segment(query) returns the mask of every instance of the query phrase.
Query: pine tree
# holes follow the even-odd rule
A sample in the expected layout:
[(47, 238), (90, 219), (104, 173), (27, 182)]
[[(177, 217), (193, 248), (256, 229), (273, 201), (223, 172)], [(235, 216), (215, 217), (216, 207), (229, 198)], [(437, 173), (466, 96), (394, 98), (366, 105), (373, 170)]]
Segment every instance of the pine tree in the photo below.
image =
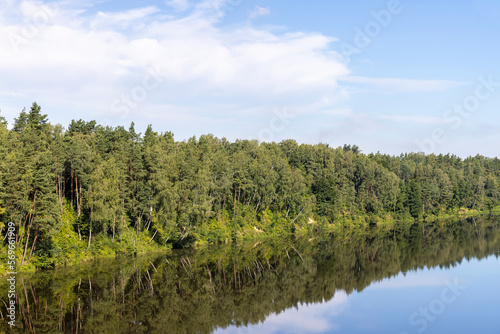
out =
[(9, 132), (7, 128), (7, 122), (4, 117), (0, 115), (0, 216), (5, 213), (5, 209), (3, 206), (2, 202), (6, 195), (5, 190), (5, 186), (3, 181), (6, 180), (7, 176), (5, 168), (5, 159), (7, 155), (8, 151), (7, 147)]
[(409, 184), (408, 197), (408, 204), (410, 213), (412, 217), (417, 218), (421, 217), (422, 213), (422, 192), (420, 184), (415, 181), (416, 180), (411, 180)]

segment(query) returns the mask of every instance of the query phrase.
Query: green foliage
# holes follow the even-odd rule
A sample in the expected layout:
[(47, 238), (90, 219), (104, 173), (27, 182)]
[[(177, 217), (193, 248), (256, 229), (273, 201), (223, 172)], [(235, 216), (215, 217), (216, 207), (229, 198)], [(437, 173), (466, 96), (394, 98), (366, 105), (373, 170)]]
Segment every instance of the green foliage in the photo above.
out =
[(308, 145), (289, 140), (278, 143), (259, 143), (254, 140), (237, 140), (233, 142), (207, 135), (176, 142), (172, 133), (157, 133), (149, 126), (144, 135), (137, 133), (133, 122), (129, 128), (102, 126), (93, 121), (73, 120), (67, 130), (51, 124), (39, 105), (34, 102), (29, 111), (23, 109), (10, 131), (0, 116), (0, 223), (15, 222), (19, 235), (17, 247), (22, 265), (50, 266), (81, 261), (91, 257), (141, 253), (167, 247), (186, 247), (208, 244), (218, 244), (317, 231), (334, 231), (343, 228), (381, 224), (385, 221), (408, 220), (483, 210), (493, 213), (500, 202), (500, 159), (479, 156), (462, 159), (452, 155), (427, 155), (416, 153), (393, 156), (379, 154), (365, 154), (355, 145), (332, 148), (324, 144)]
[(419, 182), (418, 184), (415, 180), (411, 180), (408, 189), (408, 203), (409, 211), (412, 216), (412, 217), (417, 218), (421, 217), (422, 213), (422, 192)]
[(80, 240), (79, 237), (74, 228), (74, 224), (76, 220), (76, 214), (73, 207), (67, 204), (63, 206), (62, 222), (61, 229), (52, 236), (52, 248), (51, 255), (55, 260), (55, 264), (63, 264), (76, 263), (85, 260), (84, 253), (85, 249), (85, 245), (84, 241)]

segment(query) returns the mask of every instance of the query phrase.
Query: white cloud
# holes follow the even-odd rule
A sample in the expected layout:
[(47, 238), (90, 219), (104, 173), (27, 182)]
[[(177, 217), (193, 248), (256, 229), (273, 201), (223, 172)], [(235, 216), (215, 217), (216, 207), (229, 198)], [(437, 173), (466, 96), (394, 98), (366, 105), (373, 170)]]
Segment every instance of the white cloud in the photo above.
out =
[[(338, 78), (348, 75), (350, 71), (328, 49), (335, 39), (325, 35), (299, 32), (277, 33), (271, 29), (251, 27), (243, 25), (236, 28), (222, 28), (216, 25), (222, 14), (210, 2), (202, 2), (190, 13), (179, 18), (172, 18), (153, 6), (127, 10), (119, 12), (91, 11), (87, 8), (80, 10), (62, 7), (41, 26), (35, 25), (36, 33), (25, 37), (23, 31), (26, 20), (20, 19), (8, 24), (9, 10), (0, 14), (0, 35), (15, 34), (23, 39), (13, 48), (8, 39), (0, 39), (0, 76), (10, 79), (0, 82), (0, 90), (6, 94), (22, 94), (33, 100), (54, 103), (49, 107), (88, 113), (95, 111), (112, 116), (111, 103), (122, 94), (129, 94), (135, 86), (140, 85), (149, 67), (158, 67), (164, 80), (157, 90), (140, 103), (140, 109), (158, 110), (157, 105), (175, 104), (185, 110), (194, 99), (199, 104), (191, 107), (191, 113), (204, 108), (199, 102), (210, 101), (211, 105), (233, 104), (235, 113), (238, 109), (262, 107), (270, 102), (277, 105), (308, 104), (338, 92)], [(19, 1), (17, 8), (25, 8), (21, 15), (27, 19), (38, 11), (43, 10), (37, 2)], [(25, 105), (13, 105), (8, 107), (18, 110)]]
[(340, 108), (338, 109), (332, 109), (322, 110), (323, 114), (335, 116), (349, 116), (353, 114), (352, 110), (349, 108)]
[(402, 115), (381, 115), (380, 118), (402, 123), (408, 122), (424, 124), (429, 124), (433, 125), (438, 124), (444, 124), (445, 122), (442, 118), (434, 117), (428, 117), (409, 115), (406, 116)]
[[(64, 1), (50, 13), (47, 4), (36, 1), (9, 0), (0, 14), (0, 35), (20, 37), (14, 45), (6, 38), (0, 39), (0, 76), (7, 79), (0, 81), (1, 111), (11, 120), (25, 107), (36, 101), (48, 112), (51, 120), (65, 124), (73, 118), (112, 120), (116, 125), (132, 121), (156, 124), (159, 128), (192, 134), (211, 132), (219, 126), (222, 136), (256, 138), (259, 133), (258, 125), (268, 126), (274, 109), (289, 106), (292, 113), (320, 124), (316, 129), (322, 129), (325, 121), (343, 119), (335, 124), (336, 136), (345, 130), (354, 133), (372, 133), (381, 129), (383, 118), (370, 116), (351, 109), (348, 103), (350, 95), (345, 83), (397, 92), (415, 90), (419, 92), (451, 88), (461, 83), (446, 81), (429, 81), (351, 77), (349, 68), (330, 47), (338, 39), (322, 34), (254, 26), (247, 21), (229, 26), (219, 24), (227, 13), (219, 0), (209, 0), (195, 3), (181, 0), (168, 1), (168, 10), (155, 6), (109, 11), (93, 7), (88, 2)], [(112, 107), (115, 100), (128, 96), (142, 86), (149, 69), (158, 68), (162, 79), (157, 88), (147, 91), (147, 95), (126, 114), (120, 114)], [(407, 121), (433, 122), (431, 119), (383, 115), (387, 119), (399, 122)], [(326, 129), (314, 139), (332, 138), (332, 129)], [(33, 16), (51, 13), (44, 22), (33, 23)], [(242, 124), (238, 131), (235, 124)], [(258, 9), (261, 15), (267, 11)]]
[(114, 26), (118, 26), (124, 28), (128, 27), (133, 24), (150, 16), (159, 12), (160, 11), (157, 7), (152, 6), (129, 10), (122, 12), (117, 12), (109, 13), (98, 11), (94, 19), (91, 23), (91, 27), (95, 30), (102, 29)]
[(171, 7), (178, 11), (183, 11), (187, 10), (190, 6), (190, 2), (189, 4), (188, 0), (168, 0), (170, 1), (166, 1), (166, 4)]
[(249, 18), (251, 19), (255, 19), (261, 16), (269, 15), (270, 13), (270, 9), (257, 6), (256, 6), (254, 10), (249, 13)]
[(340, 329), (338, 325), (334, 323), (336, 317), (346, 311), (349, 305), (348, 296), (344, 291), (339, 290), (335, 292), (334, 296), (331, 300), (320, 303), (308, 304), (301, 304), (294, 308), (287, 309), (279, 313), (275, 313), (267, 316), (264, 322), (257, 325), (251, 325), (244, 329), (233, 327), (229, 327), (225, 329), (217, 329), (214, 333), (243, 333), (241, 332), (251, 333), (268, 334), (280, 332), (293, 333), (329, 333), (334, 332)]

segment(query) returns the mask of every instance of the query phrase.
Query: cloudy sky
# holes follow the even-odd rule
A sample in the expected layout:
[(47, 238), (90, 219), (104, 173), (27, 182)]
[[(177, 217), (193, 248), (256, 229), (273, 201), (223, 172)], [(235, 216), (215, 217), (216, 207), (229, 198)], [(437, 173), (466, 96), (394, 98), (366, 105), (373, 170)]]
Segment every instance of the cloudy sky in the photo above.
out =
[(88, 0), (32, 1), (0, 0), (0, 113), (11, 123), (21, 110), (36, 101), (52, 122), (66, 126), (72, 119), (97, 120), (100, 124), (128, 126), (133, 120), (141, 133), (151, 123), (157, 132), (172, 131), (178, 140), (209, 133), (232, 140), (239, 138), (275, 141), (292, 138), (301, 143), (327, 143), (335, 147), (348, 143), (360, 146), (363, 152), (398, 154), (402, 152), (454, 153), (463, 157), (479, 154), (497, 157), (500, 134), (500, 45), (497, 38), (500, 27), (500, 4), (495, 0), (412, 0), (324, 0), (178, 0), (160, 1)]

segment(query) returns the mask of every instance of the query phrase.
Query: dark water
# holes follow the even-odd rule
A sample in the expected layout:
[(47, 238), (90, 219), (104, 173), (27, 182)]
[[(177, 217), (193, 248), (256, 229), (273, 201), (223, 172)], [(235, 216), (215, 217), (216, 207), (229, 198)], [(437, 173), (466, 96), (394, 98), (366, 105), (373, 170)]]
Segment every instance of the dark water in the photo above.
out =
[[(152, 256), (99, 261), (72, 267), (17, 276), (16, 294), (18, 299), (16, 328), (10, 330), (5, 319), (5, 305), (1, 306), (0, 332), (73, 333), (401, 333), (500, 333), (500, 224), (491, 220), (477, 220), (477, 227), (469, 220), (448, 223), (344, 230), (333, 235), (317, 231), (315, 236), (248, 244), (213, 247), (202, 251), (173, 251)], [(6, 278), (0, 278), (0, 299), (7, 301)]]

